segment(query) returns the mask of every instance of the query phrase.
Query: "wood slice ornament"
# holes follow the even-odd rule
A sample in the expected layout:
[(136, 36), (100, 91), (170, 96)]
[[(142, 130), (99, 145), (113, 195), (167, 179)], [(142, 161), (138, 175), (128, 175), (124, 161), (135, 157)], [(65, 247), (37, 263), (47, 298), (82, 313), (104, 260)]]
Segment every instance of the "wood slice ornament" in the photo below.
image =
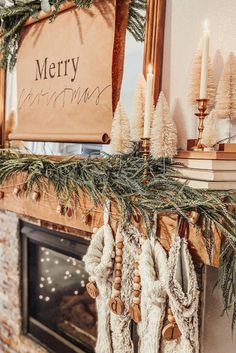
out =
[(168, 322), (163, 329), (162, 334), (163, 338), (167, 340), (167, 341), (174, 340), (178, 338), (182, 335), (176, 322), (171, 309), (169, 307), (168, 312), (168, 317), (167, 315)]
[(133, 286), (132, 299), (132, 303), (129, 307), (129, 314), (131, 318), (134, 322), (139, 323), (141, 320), (140, 298), (141, 292), (141, 280), (139, 270), (139, 260), (140, 252), (138, 252), (136, 256), (134, 267), (135, 267), (134, 273)]
[(124, 304), (121, 299), (121, 289), (122, 269), (122, 265), (123, 245), (124, 247), (123, 241), (123, 237), (119, 234), (117, 237), (117, 239), (115, 251), (115, 263), (114, 274), (115, 272), (114, 282), (113, 286), (112, 297), (109, 302), (109, 306), (112, 312), (117, 315), (122, 315), (124, 312), (125, 308)]

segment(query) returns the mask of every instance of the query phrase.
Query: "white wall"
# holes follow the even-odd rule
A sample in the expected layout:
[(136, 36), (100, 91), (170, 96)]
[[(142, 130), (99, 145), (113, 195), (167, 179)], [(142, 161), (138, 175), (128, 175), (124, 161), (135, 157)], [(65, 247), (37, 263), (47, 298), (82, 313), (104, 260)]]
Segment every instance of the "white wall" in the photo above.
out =
[[(186, 148), (186, 142), (187, 138), (195, 138), (197, 134), (196, 126), (197, 120), (194, 116), (192, 107), (189, 106), (187, 99), (187, 94), (191, 76), (193, 58), (200, 39), (202, 34), (202, 26), (205, 19), (208, 19), (211, 34), (210, 37), (210, 53), (212, 61), (214, 73), (214, 77), (217, 85), (221, 74), (224, 63), (230, 51), (236, 51), (236, 0), (167, 0), (167, 6), (165, 36), (163, 77), (163, 90), (169, 101), (171, 112), (177, 125), (179, 138), (179, 144), (182, 148)], [(221, 317), (223, 308), (220, 288), (213, 292), (213, 288), (217, 280), (217, 271), (207, 266), (205, 278), (205, 286), (203, 302), (203, 330), (201, 335), (202, 347), (201, 353), (236, 353), (236, 331), (232, 337), (230, 318), (226, 315)], [(219, 138), (226, 137), (228, 130), (226, 121), (219, 120)]]
[[(163, 83), (163, 90), (169, 100), (171, 111), (178, 127), (179, 139), (179, 143), (182, 148), (186, 148), (186, 138), (196, 138), (196, 125), (197, 119), (194, 117), (193, 110), (189, 105), (187, 99), (187, 93), (191, 75), (192, 63), (196, 49), (202, 34), (202, 26), (205, 19), (208, 19), (210, 31), (210, 51), (214, 72), (215, 80), (217, 84), (221, 75), (224, 63), (230, 51), (236, 51), (236, 0), (167, 0), (164, 58)], [(221, 128), (219, 132), (219, 138), (226, 137), (228, 130), (226, 121), (219, 120), (219, 124)]]

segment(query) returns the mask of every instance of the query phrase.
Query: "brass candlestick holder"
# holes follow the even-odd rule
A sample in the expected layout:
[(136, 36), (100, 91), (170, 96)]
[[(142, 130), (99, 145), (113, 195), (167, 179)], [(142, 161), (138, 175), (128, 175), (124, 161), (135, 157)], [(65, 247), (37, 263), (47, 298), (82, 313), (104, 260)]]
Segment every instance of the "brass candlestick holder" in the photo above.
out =
[(151, 138), (145, 137), (141, 139), (142, 141), (142, 150), (144, 161), (144, 178), (147, 179), (148, 175), (148, 158), (150, 154), (150, 139)]
[(207, 99), (197, 99), (198, 105), (198, 110), (199, 112), (194, 114), (199, 118), (198, 131), (198, 137), (196, 145), (192, 147), (192, 150), (195, 151), (203, 151), (205, 146), (202, 142), (202, 137), (204, 129), (204, 121), (205, 117), (209, 114), (205, 111), (207, 111), (207, 104), (209, 100)]

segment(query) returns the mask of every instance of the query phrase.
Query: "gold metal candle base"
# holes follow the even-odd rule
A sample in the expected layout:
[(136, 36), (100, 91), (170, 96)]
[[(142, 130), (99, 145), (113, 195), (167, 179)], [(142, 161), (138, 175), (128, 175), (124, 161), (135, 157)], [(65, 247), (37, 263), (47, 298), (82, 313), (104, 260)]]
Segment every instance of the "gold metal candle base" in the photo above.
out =
[(147, 178), (148, 174), (148, 158), (150, 154), (150, 138), (144, 138), (140, 139), (142, 140), (142, 150), (144, 161), (144, 177)]
[(209, 100), (207, 99), (197, 99), (198, 105), (198, 110), (199, 112), (194, 114), (199, 118), (198, 131), (198, 135), (197, 144), (194, 146), (192, 148), (193, 151), (203, 151), (205, 146), (202, 142), (202, 137), (204, 129), (204, 121), (205, 117), (209, 114), (206, 112), (207, 108), (207, 104)]

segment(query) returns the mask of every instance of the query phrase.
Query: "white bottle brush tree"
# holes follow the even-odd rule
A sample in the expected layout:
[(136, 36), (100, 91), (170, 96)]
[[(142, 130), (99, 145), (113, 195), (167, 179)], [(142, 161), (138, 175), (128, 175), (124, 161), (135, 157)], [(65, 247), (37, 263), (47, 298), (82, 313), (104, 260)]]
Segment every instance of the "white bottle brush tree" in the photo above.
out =
[(172, 158), (176, 155), (177, 151), (177, 132), (175, 124), (173, 120), (170, 115), (169, 107), (163, 92), (161, 92), (159, 96), (158, 102), (154, 113), (153, 124), (151, 131), (151, 154), (155, 159), (162, 158)]
[(144, 124), (145, 101), (146, 91), (146, 81), (143, 75), (141, 75), (138, 81), (135, 93), (134, 102), (134, 108), (133, 115), (131, 123), (131, 140), (135, 142), (136, 142), (140, 141), (143, 136)]
[[(202, 53), (200, 49), (197, 49), (194, 59), (193, 63), (191, 79), (188, 95), (188, 99), (191, 106), (197, 106), (197, 101), (195, 100), (199, 99), (200, 91), (201, 73)], [(211, 109), (214, 105), (215, 102), (216, 86), (214, 82), (213, 75), (210, 58), (208, 60), (208, 70), (207, 97), (209, 100), (208, 104), (208, 108)]]
[(206, 147), (214, 147), (214, 146), (217, 142), (217, 119), (216, 115), (215, 110), (212, 110), (210, 114), (207, 117), (205, 121), (205, 125), (203, 133), (202, 142)]
[(228, 58), (225, 64), (222, 75), (220, 79), (217, 91), (216, 100), (216, 105), (215, 107), (217, 118), (225, 119), (229, 119), (229, 143), (231, 138), (231, 127), (232, 121), (236, 121), (236, 58), (234, 54), (230, 53)]
[(119, 101), (114, 115), (112, 126), (111, 134), (111, 138), (110, 153), (112, 154), (116, 154), (129, 153), (132, 151), (132, 147), (133, 147), (132, 143), (130, 140), (130, 130), (128, 118), (122, 105)]

